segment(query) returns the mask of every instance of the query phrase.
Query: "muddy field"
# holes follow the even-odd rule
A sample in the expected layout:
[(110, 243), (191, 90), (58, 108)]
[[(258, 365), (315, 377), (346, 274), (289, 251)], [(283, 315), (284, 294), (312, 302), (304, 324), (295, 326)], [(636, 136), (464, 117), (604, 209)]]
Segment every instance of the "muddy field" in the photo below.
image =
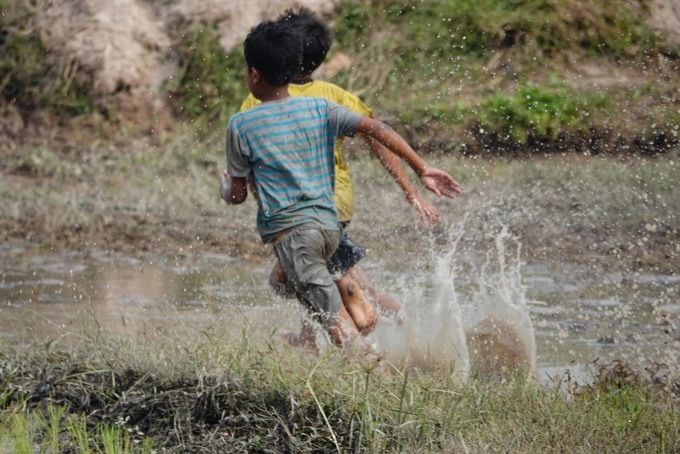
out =
[[(447, 452), (496, 450), (506, 452), (561, 451), (604, 452), (611, 448), (611, 433), (625, 426), (613, 451), (639, 445), (638, 452), (676, 452), (678, 443), (677, 405), (680, 392), (675, 364), (653, 364), (642, 370), (623, 361), (588, 363), (596, 375), (592, 384), (577, 376), (574, 361), (546, 385), (475, 380), (460, 388), (446, 371), (379, 374), (337, 354), (319, 359), (288, 349), (274, 337), (263, 344), (243, 323), (243, 311), (260, 324), (272, 308), (250, 307), (238, 290), (245, 277), (227, 272), (237, 258), (258, 271), (260, 289), (273, 258), (254, 230), (255, 208), (252, 200), (240, 207), (226, 207), (217, 196), (218, 157), (211, 163), (184, 159), (187, 147), (181, 142), (164, 150), (146, 148), (97, 160), (91, 167), (82, 160), (63, 158), (62, 169), (40, 177), (12, 174), (0, 178), (2, 243), (0, 255), (24, 273), (26, 291), (16, 309), (32, 300), (39, 319), (48, 319), (52, 310), (75, 316), (79, 309), (89, 314), (96, 296), (94, 278), (76, 287), (61, 284), (44, 269), (68, 271), (85, 263), (95, 268), (108, 304), (97, 307), (99, 324), (59, 324), (59, 341), (35, 341), (27, 346), (6, 341), (0, 354), (0, 371), (3, 375), (3, 421), (17, 421), (57, 404), (62, 409), (57, 452), (79, 452), (73, 424), (81, 420), (85, 443), (97, 447), (102, 424), (120, 428), (138, 447), (151, 442), (156, 452)], [(450, 251), (452, 238), (460, 234), (457, 263), (478, 267), (504, 225), (519, 240), (525, 267), (553, 267), (554, 282), (566, 283), (586, 278), (597, 283), (592, 290), (567, 295), (577, 307), (559, 306), (569, 320), (560, 325), (552, 307), (542, 306), (532, 316), (543, 358), (557, 351), (544, 348), (562, 340), (558, 327), (581, 333), (589, 329), (590, 347), (609, 353), (651, 346), (632, 320), (618, 317), (601, 297), (602, 283), (618, 270), (615, 295), (628, 288), (636, 303), (660, 299), (675, 318), (677, 297), (679, 189), (675, 155), (628, 159), (571, 155), (521, 160), (486, 160), (428, 156), (429, 161), (453, 173), (466, 190), (456, 201), (430, 199), (444, 216), (439, 225), (426, 229), (380, 167), (366, 158), (351, 159), (357, 194), (357, 215), (351, 234), (368, 248), (374, 274), (414, 275), (428, 254)], [(212, 255), (227, 254), (218, 265), (198, 271), (208, 279), (194, 298), (182, 296), (185, 313), (171, 312), (173, 284), (141, 265), (154, 262), (194, 275), (193, 264)], [(655, 331), (665, 358), (673, 358), (673, 342), (678, 342), (676, 322), (669, 318), (664, 325), (646, 320), (645, 329)], [(640, 291), (650, 274), (669, 284), (649, 297)], [(161, 313), (155, 312), (138, 288), (142, 281), (163, 304)], [(20, 427), (0, 433), (0, 448), (16, 446)], [(40, 338), (51, 332), (36, 325), (19, 335)], [(37, 428), (34, 443), (47, 446), (49, 429)], [(116, 325), (124, 336), (111, 338), (101, 331)], [(67, 334), (75, 334), (78, 347), (63, 347)], [(132, 265), (123, 276), (115, 256)], [(471, 350), (488, 337), (469, 338)], [(610, 326), (616, 326), (613, 337), (598, 336)], [(586, 321), (578, 318), (593, 310), (600, 315)], [(556, 399), (560, 382), (564, 379), (564, 399)], [(532, 290), (539, 291), (541, 280), (534, 275)], [(15, 326), (31, 327), (31, 321), (18, 319)], [(619, 322), (633, 330), (629, 340)], [(285, 315), (276, 313), (277, 328)]]
[[(512, 160), (425, 156), (431, 163), (447, 170), (463, 184), (464, 193), (455, 200), (436, 199), (432, 194), (425, 196), (442, 212), (442, 221), (433, 228), (426, 228), (383, 170), (370, 158), (355, 156), (350, 162), (355, 181), (357, 216), (349, 231), (376, 256), (389, 261), (390, 254), (417, 254), (429, 244), (446, 241), (449, 229), (464, 222), (466, 231), (463, 248), (471, 252), (485, 249), (484, 233), (506, 225), (522, 244), (522, 256), (527, 263), (584, 264), (595, 268), (676, 273), (680, 270), (678, 171), (674, 153), (649, 158), (586, 157), (575, 154)], [(183, 154), (187, 143), (182, 141), (165, 147), (143, 147), (121, 154), (104, 149), (85, 158), (62, 156), (52, 175), (27, 175), (20, 172), (5, 173), (0, 181), (0, 190), (6, 202), (0, 211), (0, 237), (9, 255), (13, 245), (44, 251), (104, 249), (135, 255), (188, 257), (206, 252), (224, 253), (247, 260), (270, 260), (270, 250), (260, 242), (254, 227), (255, 203), (251, 200), (239, 207), (227, 207), (217, 196), (217, 175), (223, 164), (218, 146), (209, 155), (187, 163)], [(23, 158), (29, 165), (47, 167), (48, 153), (44, 150)]]

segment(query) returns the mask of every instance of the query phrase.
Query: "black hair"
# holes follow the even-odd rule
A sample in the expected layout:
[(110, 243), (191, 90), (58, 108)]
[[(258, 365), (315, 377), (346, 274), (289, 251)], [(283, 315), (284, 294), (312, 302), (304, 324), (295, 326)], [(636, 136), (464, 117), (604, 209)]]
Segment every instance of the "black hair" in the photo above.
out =
[(301, 6), (297, 11), (290, 9), (286, 10), (276, 21), (280, 23), (286, 23), (298, 30), (303, 41), (303, 58), (301, 72), (303, 74), (310, 74), (320, 66), (325, 59), (332, 44), (332, 31), (325, 21), (321, 19), (309, 9)]
[(302, 61), (302, 41), (299, 32), (293, 27), (285, 23), (265, 21), (253, 28), (244, 41), (244, 54), (247, 66), (258, 70), (266, 82), (275, 87), (287, 85), (298, 75)]

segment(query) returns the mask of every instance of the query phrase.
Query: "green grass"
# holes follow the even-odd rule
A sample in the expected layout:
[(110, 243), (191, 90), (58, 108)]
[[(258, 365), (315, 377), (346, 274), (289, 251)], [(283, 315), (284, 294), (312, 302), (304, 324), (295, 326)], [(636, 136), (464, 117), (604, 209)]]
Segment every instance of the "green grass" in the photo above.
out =
[(533, 86), (520, 86), (513, 96), (498, 94), (490, 97), (483, 101), (478, 108), (479, 116), (479, 124), (486, 134), (491, 134), (501, 138), (501, 142), (526, 144), (530, 135), (536, 137), (557, 140), (562, 132), (587, 132), (588, 118), (597, 109), (608, 107), (607, 97), (601, 95), (583, 96), (575, 96), (567, 90), (561, 89), (554, 90)]
[(19, 403), (12, 409), (2, 408), (3, 417), (0, 423), (0, 450), (23, 454), (28, 454), (37, 452), (58, 454), (64, 452), (77, 452), (83, 454), (148, 454), (153, 452), (153, 439), (139, 437), (134, 441), (127, 428), (120, 424), (99, 423), (92, 427), (88, 427), (86, 414), (72, 414), (66, 415), (67, 407), (56, 407), (51, 403), (46, 403), (46, 409), (34, 407), (25, 402)]
[[(644, 380), (623, 382), (615, 376), (601, 376), (592, 386), (578, 387), (569, 394), (513, 376), (498, 382), (472, 378), (466, 384), (453, 379), (446, 368), (436, 370), (381, 373), (334, 351), (316, 360), (270, 342), (254, 342), (246, 331), (243, 338), (225, 336), (219, 330), (207, 329), (201, 337), (191, 333), (147, 333), (146, 337), (124, 340), (98, 335), (73, 347), (36, 342), (24, 347), (5, 343), (0, 350), (1, 391), (7, 395), (0, 409), (3, 423), (0, 441), (20, 453), (37, 445), (45, 453), (71, 446), (78, 452), (149, 452), (166, 447), (199, 453), (229, 448), (231, 452), (274, 452), (289, 448), (297, 452), (460, 452), (619, 452), (626, 447), (641, 452), (673, 453), (680, 448), (680, 413), (664, 404), (673, 395), (671, 388), (655, 387)], [(48, 378), (51, 387), (41, 392)]]
[(337, 26), (336, 36), (340, 45), (348, 49), (366, 44), (365, 34), (393, 26), (399, 27), (401, 33), (391, 36), (379, 45), (399, 48), (398, 70), (409, 69), (414, 65), (434, 61), (436, 67), (446, 62), (454, 53), (475, 57), (487, 57), (498, 49), (515, 46), (527, 54), (552, 56), (565, 51), (580, 50), (590, 55), (599, 55), (611, 58), (623, 58), (633, 55), (640, 56), (649, 51), (658, 50), (659, 38), (645, 25), (644, 18), (648, 11), (645, 3), (638, 12), (628, 3), (619, 3), (615, 9), (604, 0), (589, 0), (578, 2), (563, 0), (512, 0), (412, 1), (383, 0), (378, 2), (351, 1), (344, 4)]

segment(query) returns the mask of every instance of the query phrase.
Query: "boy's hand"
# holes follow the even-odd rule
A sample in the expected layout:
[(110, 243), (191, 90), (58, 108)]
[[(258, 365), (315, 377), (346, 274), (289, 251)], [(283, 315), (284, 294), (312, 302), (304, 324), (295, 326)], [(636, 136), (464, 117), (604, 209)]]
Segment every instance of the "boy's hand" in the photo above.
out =
[(221, 198), (227, 202), (230, 202), (232, 187), (232, 181), (230, 176), (225, 169), (221, 176), (220, 183), (220, 194)]
[(420, 180), (425, 186), (425, 187), (439, 196), (443, 196), (451, 198), (455, 198), (457, 194), (462, 192), (459, 183), (454, 180), (449, 174), (439, 169), (431, 167), (426, 167), (420, 174)]
[(407, 201), (411, 204), (417, 209), (421, 216), (421, 220), (426, 224), (433, 225), (437, 223), (440, 217), (440, 215), (436, 208), (431, 205), (427, 200), (423, 198), (418, 191), (414, 191), (407, 194), (406, 197)]
[(242, 203), (247, 197), (247, 187), (246, 178), (238, 177), (231, 177), (226, 170), (225, 170), (221, 176), (220, 181), (220, 196), (229, 205)]

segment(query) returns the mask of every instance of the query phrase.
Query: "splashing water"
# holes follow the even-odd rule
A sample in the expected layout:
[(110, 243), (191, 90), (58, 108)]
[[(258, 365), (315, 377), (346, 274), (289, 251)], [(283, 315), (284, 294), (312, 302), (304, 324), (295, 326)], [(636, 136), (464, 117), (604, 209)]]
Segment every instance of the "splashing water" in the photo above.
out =
[[(526, 291), (521, 281), (520, 245), (510, 234), (505, 226), (494, 239), (495, 251), (490, 252), (484, 265), (476, 278), (476, 288), (471, 297), (469, 304), (463, 305), (462, 309), (468, 349), (470, 353), (473, 372), (483, 375), (495, 375), (509, 372), (534, 374), (536, 363), (536, 347), (534, 334), (527, 304)], [(508, 247), (514, 244), (517, 252), (514, 258), (509, 257)]]
[[(401, 325), (386, 319), (381, 320), (374, 335), (379, 348), (386, 352), (387, 359), (402, 366), (424, 368), (450, 367), (452, 373), (465, 381), (470, 372), (485, 375), (496, 375), (508, 372), (533, 372), (536, 364), (536, 349), (533, 329), (529, 315), (524, 287), (521, 282), (519, 254), (520, 248), (505, 227), (494, 237), (494, 249), (488, 254), (482, 270), (462, 275), (460, 263), (462, 255), (458, 253), (458, 246), (465, 229), (461, 226), (449, 231), (449, 240), (444, 251), (433, 247), (428, 266), (422, 269), (433, 270), (413, 277), (414, 282), (402, 283), (401, 299), (407, 318)], [(472, 289), (466, 294), (457, 290), (456, 282), (467, 282), (466, 287)], [(510, 259), (507, 249), (514, 243), (518, 254)]]
[(457, 246), (462, 234), (462, 229), (452, 233), (448, 248), (442, 255), (438, 255), (433, 249), (428, 264), (422, 268), (433, 271), (416, 273), (408, 283), (402, 282), (403, 289), (400, 299), (404, 305), (405, 320), (400, 324), (384, 319), (379, 324), (375, 336), (379, 348), (386, 352), (387, 359), (401, 366), (430, 369), (440, 367), (449, 367), (452, 374), (465, 381), (469, 370), (469, 360), (462, 322), (460, 307), (458, 300), (459, 296), (455, 289), (454, 270)]

